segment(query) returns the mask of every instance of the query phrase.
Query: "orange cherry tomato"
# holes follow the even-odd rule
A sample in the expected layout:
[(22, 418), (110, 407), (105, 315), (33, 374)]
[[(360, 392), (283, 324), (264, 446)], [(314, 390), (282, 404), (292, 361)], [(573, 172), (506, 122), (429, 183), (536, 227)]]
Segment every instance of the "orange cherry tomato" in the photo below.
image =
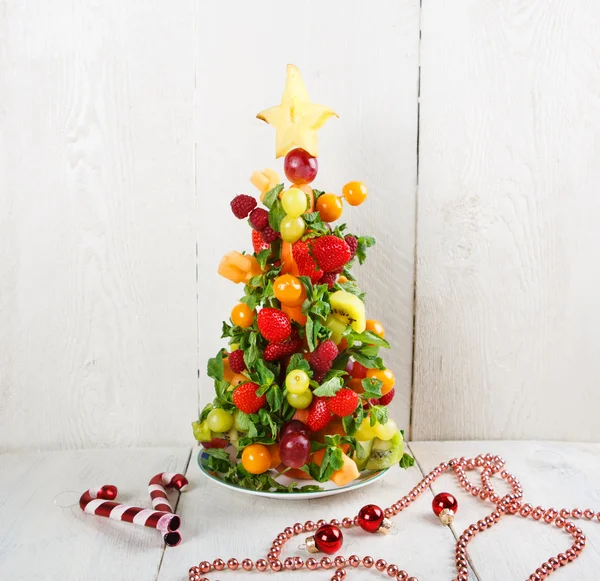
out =
[(254, 312), (244, 303), (239, 303), (231, 310), (231, 319), (234, 325), (238, 326), (242, 328), (246, 328), (252, 325), (254, 320)]
[(379, 379), (382, 383), (382, 395), (386, 394), (394, 388), (395, 382), (395, 377), (392, 371), (388, 369), (381, 370), (377, 369), (367, 369), (367, 378), (374, 378)]
[(296, 277), (290, 274), (285, 274), (278, 277), (274, 282), (273, 288), (275, 296), (283, 305), (290, 306), (298, 306), (298, 302), (302, 296), (304, 288), (300, 280)]
[(296, 276), (299, 275), (299, 270), (297, 265), (293, 257), (292, 248), (292, 244), (288, 242), (282, 241), (281, 250), (282, 272), (287, 274), (291, 274)]
[(348, 281), (350, 280), (346, 277), (342, 275), (338, 278), (337, 282), (341, 284), (342, 283), (350, 282)]
[(261, 474), (267, 471), (271, 467), (272, 457), (270, 451), (265, 445), (259, 444), (251, 444), (244, 449), (242, 453), (242, 465), (250, 474)]
[(296, 321), (298, 323), (302, 326), (305, 326), (307, 321), (307, 316), (302, 313), (302, 306), (294, 306), (282, 305), (281, 309), (292, 321)]
[(366, 330), (370, 331), (374, 333), (383, 339), (385, 336), (385, 330), (383, 326), (379, 321), (375, 320), (366, 320)]
[(320, 196), (317, 201), (316, 206), (316, 210), (319, 211), (321, 218), (324, 222), (332, 222), (340, 218), (342, 214), (343, 208), (342, 202), (339, 196), (331, 193), (327, 193)]
[(368, 190), (366, 186), (363, 182), (354, 181), (348, 183), (343, 186), (342, 191), (344, 197), (348, 203), (352, 206), (357, 206), (363, 203), (366, 199), (368, 194)]
[(348, 381), (347, 380), (346, 386), (354, 391), (359, 394), (364, 393), (364, 388), (362, 385), (362, 380), (358, 378), (353, 378)]

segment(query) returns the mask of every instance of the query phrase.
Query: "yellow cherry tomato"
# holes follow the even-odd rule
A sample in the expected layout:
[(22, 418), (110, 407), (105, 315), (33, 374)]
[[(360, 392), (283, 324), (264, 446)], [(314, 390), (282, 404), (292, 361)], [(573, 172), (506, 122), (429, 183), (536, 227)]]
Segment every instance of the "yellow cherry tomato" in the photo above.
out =
[(254, 320), (254, 312), (244, 303), (239, 303), (232, 309), (231, 314), (231, 319), (234, 325), (238, 326), (242, 328), (246, 328), (252, 325)]
[(244, 449), (242, 453), (242, 465), (250, 474), (261, 474), (265, 472), (270, 468), (272, 459), (270, 451), (265, 445), (259, 444), (251, 444)]
[(352, 206), (357, 206), (363, 203), (366, 199), (368, 194), (368, 190), (366, 186), (363, 182), (354, 181), (348, 183), (343, 186), (342, 191), (344, 197), (348, 203)]
[(273, 284), (273, 288), (275, 296), (283, 305), (290, 306), (297, 306), (301, 305), (303, 301), (302, 296), (305, 295), (305, 290), (303, 285), (297, 277), (290, 274), (285, 274), (278, 277)]
[(374, 378), (379, 379), (382, 383), (382, 395), (386, 394), (394, 388), (395, 382), (395, 377), (392, 371), (388, 369), (381, 370), (377, 369), (368, 369), (366, 374), (367, 378)]
[(383, 339), (385, 336), (385, 330), (383, 326), (379, 321), (375, 320), (366, 320), (366, 330), (374, 333)]
[(317, 201), (316, 206), (316, 210), (320, 213), (321, 219), (325, 222), (332, 222), (340, 218), (342, 214), (343, 208), (342, 202), (339, 196), (331, 193), (327, 193), (320, 196)]

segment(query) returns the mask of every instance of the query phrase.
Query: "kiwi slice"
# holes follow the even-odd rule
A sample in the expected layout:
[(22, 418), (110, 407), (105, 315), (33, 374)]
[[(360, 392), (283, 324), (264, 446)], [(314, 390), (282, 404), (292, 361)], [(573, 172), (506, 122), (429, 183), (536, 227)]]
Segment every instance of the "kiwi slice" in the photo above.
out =
[(328, 315), (327, 320), (326, 318), (325, 326), (332, 331), (331, 338), (337, 346), (343, 340), (343, 334), (347, 327), (345, 323), (336, 317), (332, 315)]
[(206, 441), (210, 441), (212, 439), (211, 430), (209, 429), (206, 421), (201, 422), (197, 421), (192, 423), (194, 438), (200, 442)]
[(373, 446), (374, 440), (362, 441), (357, 441), (357, 449), (353, 451), (352, 458), (356, 464), (359, 471), (362, 471), (365, 467), (370, 457)]
[(386, 441), (375, 438), (373, 444), (370, 457), (366, 465), (366, 469), (371, 470), (379, 470), (391, 467), (394, 464), (398, 463), (404, 454), (404, 443), (402, 435), (399, 430), (390, 440)]
[(343, 290), (339, 290), (331, 294), (329, 298), (331, 306), (331, 311), (334, 316), (353, 328), (357, 333), (361, 333), (365, 331), (366, 325), (366, 320), (364, 303), (355, 295)]

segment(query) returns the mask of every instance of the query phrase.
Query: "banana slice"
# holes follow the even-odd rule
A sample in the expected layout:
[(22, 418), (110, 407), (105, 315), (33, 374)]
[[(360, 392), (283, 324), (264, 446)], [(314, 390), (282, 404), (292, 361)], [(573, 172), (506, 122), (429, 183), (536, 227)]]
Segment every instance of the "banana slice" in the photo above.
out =
[(365, 331), (366, 327), (366, 320), (364, 303), (355, 295), (343, 290), (339, 290), (330, 295), (330, 302), (333, 315), (340, 320), (351, 326), (356, 332), (361, 333)]

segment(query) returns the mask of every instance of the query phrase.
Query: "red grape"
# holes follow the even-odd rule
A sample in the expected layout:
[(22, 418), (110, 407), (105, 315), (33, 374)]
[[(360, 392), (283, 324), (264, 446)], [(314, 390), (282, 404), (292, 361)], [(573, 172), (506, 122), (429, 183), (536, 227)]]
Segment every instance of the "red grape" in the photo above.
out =
[(305, 465), (309, 461), (311, 450), (311, 445), (307, 435), (300, 433), (289, 433), (280, 441), (280, 454), (282, 462), (287, 466), (293, 468), (299, 468)]
[(284, 170), (287, 177), (293, 184), (310, 184), (315, 178), (318, 171), (318, 163), (317, 158), (312, 156), (306, 151), (300, 148), (296, 148), (288, 153), (285, 157), (284, 164)]
[(290, 420), (283, 425), (280, 431), (279, 436), (282, 440), (286, 435), (294, 433), (300, 433), (306, 435), (308, 434), (308, 427), (304, 423), (299, 420)]
[(351, 374), (353, 378), (359, 379), (363, 379), (366, 378), (367, 374), (367, 368), (365, 367), (361, 364), (355, 361), (352, 370)]
[(219, 438), (214, 438), (210, 441), (201, 442), (201, 444), (205, 449), (218, 448), (224, 448), (228, 446), (229, 445), (229, 441), (225, 439)]

